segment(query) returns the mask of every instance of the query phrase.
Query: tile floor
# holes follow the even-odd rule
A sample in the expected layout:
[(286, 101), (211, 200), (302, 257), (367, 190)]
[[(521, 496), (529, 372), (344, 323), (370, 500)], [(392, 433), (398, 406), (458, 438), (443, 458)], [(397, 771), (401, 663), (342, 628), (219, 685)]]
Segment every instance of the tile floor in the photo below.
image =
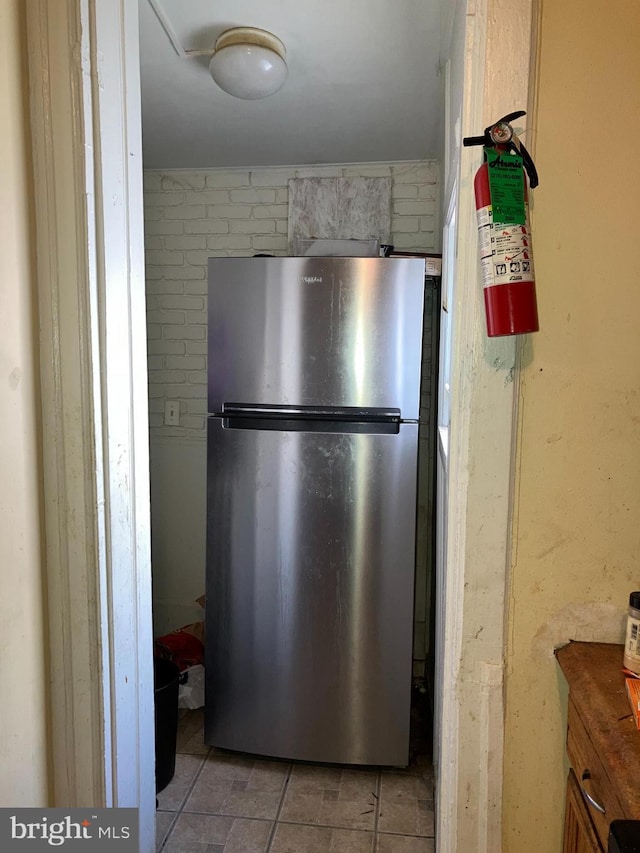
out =
[(158, 796), (156, 819), (157, 850), (166, 853), (434, 853), (433, 781), (431, 763), (419, 757), (407, 770), (344, 767), (271, 760), (217, 750), (203, 743), (203, 711), (189, 711), (182, 714), (179, 725), (175, 775), (172, 781)]

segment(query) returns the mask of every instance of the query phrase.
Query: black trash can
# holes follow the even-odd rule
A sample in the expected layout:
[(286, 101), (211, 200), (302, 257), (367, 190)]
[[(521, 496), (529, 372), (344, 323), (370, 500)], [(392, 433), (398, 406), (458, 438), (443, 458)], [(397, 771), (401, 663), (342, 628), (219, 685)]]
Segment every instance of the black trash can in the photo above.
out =
[(169, 661), (161, 659), (154, 659), (155, 726), (156, 793), (162, 791), (173, 778), (175, 770), (178, 706), (179, 670), (176, 665)]

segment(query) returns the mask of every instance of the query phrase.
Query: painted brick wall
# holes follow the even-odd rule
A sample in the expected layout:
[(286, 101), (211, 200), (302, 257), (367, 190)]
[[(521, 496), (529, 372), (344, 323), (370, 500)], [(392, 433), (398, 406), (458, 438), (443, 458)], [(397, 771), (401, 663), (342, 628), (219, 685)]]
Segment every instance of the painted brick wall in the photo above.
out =
[[(188, 171), (145, 171), (145, 213), (150, 430), (152, 439), (163, 437), (204, 438), (206, 399), (206, 265), (209, 256), (251, 256), (260, 252), (287, 255), (288, 207), (288, 179), (298, 177), (392, 176), (392, 241), (398, 250), (438, 251), (439, 247), (439, 163), (432, 161), (305, 167)], [(180, 402), (180, 425), (171, 427), (163, 425), (166, 400)]]
[[(434, 162), (198, 171), (149, 171), (145, 172), (147, 290), (154, 631), (156, 636), (202, 618), (202, 611), (194, 602), (205, 590), (206, 470), (205, 414), (206, 406), (206, 265), (209, 256), (251, 256), (260, 252), (278, 255), (287, 254), (288, 211), (287, 182), (294, 177), (392, 176), (392, 240), (399, 250), (439, 251), (439, 165)], [(418, 549), (414, 673), (417, 678), (424, 672), (429, 592), (428, 550), (430, 497), (421, 489)], [(432, 419), (427, 417), (428, 425), (421, 428), (421, 461), (421, 478), (429, 471)], [(427, 299), (423, 375), (431, 375), (430, 330), (434, 316)], [(166, 400), (179, 401), (181, 422), (176, 428), (163, 425)], [(428, 383), (423, 385), (422, 415), (431, 410), (432, 390)]]

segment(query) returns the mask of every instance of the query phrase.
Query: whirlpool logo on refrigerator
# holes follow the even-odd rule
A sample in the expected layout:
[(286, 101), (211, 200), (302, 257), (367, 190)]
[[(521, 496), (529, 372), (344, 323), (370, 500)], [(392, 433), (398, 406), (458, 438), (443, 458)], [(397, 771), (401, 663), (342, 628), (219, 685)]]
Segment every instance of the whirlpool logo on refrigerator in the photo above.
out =
[(116, 853), (138, 853), (138, 810), (133, 808), (69, 809), (1, 808), (0, 813), (0, 849), (4, 851), (42, 851), (57, 848), (83, 853), (93, 851), (112, 851)]
[(319, 276), (303, 276), (302, 279), (303, 283), (309, 284), (316, 283), (323, 283), (323, 278)]

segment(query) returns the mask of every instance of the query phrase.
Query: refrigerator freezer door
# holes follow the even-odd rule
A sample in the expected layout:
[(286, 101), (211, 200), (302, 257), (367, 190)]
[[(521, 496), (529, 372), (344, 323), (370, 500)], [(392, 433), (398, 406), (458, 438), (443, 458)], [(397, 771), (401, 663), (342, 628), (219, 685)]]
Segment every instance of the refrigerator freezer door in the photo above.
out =
[(272, 405), (319, 405), (400, 409), (403, 420), (418, 420), (424, 280), (424, 261), (420, 259), (342, 258), (217, 258), (209, 260), (209, 413), (221, 413), (226, 402)]
[(404, 765), (408, 762), (412, 644), (417, 424), (400, 424), (397, 434), (287, 432), (224, 428), (221, 418), (208, 418), (208, 542), (205, 742), (228, 749), (312, 761), (363, 764)]

